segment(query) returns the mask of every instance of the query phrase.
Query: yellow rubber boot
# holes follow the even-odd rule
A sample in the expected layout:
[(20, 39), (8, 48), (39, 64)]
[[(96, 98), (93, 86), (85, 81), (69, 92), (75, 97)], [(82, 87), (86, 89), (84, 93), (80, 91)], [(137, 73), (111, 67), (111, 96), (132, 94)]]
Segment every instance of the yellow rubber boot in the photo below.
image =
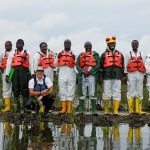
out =
[(4, 122), (4, 133), (6, 136), (10, 136), (11, 132), (11, 127), (9, 122)]
[(145, 112), (142, 111), (142, 100), (140, 100), (140, 99), (136, 97), (135, 103), (136, 107), (135, 105), (136, 109), (135, 107), (135, 113), (142, 115), (145, 115)]
[(133, 104), (133, 98), (129, 98), (128, 101), (128, 106), (129, 112), (130, 114), (134, 113)]
[(71, 135), (72, 131), (72, 125), (71, 124), (67, 124), (67, 135)]
[(135, 131), (135, 139), (138, 141), (140, 141), (142, 137), (141, 130), (140, 128), (136, 128)]
[(61, 135), (65, 135), (67, 131), (67, 124), (65, 123), (61, 125)]
[(118, 110), (120, 102), (120, 101), (117, 100), (113, 100), (113, 113), (114, 115), (118, 115)]
[(105, 115), (109, 115), (110, 114), (109, 109), (109, 100), (105, 100), (103, 101), (104, 105), (104, 113)]
[(143, 115), (147, 114), (143, 111), (142, 110), (142, 99), (139, 99), (139, 114)]
[(119, 128), (120, 127), (114, 127), (113, 130), (113, 136), (115, 141), (118, 141), (120, 137)]
[(130, 126), (129, 128), (128, 133), (128, 140), (131, 145), (133, 138), (133, 130)]
[(61, 105), (62, 109), (60, 112), (62, 114), (66, 113), (66, 101), (61, 101)]
[(44, 106), (40, 106), (39, 113), (44, 113), (44, 108), (45, 110)]
[(39, 127), (40, 131), (44, 131), (45, 130), (44, 123), (45, 122), (40, 122)]
[(5, 108), (1, 111), (4, 112), (8, 112), (12, 109), (10, 107), (11, 103), (10, 105), (11, 101), (10, 98), (6, 98), (4, 99), (5, 103)]
[(67, 104), (67, 113), (70, 113), (72, 108), (72, 101), (68, 101)]

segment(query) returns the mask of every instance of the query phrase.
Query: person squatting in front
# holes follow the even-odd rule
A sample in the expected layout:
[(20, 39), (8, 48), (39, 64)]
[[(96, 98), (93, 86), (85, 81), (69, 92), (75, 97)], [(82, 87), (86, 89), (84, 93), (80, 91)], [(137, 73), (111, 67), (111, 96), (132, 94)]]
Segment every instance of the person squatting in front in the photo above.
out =
[(75, 56), (72, 50), (71, 49), (71, 41), (68, 39), (67, 38), (64, 42), (64, 50), (61, 51), (58, 55), (58, 62), (59, 74), (58, 81), (59, 89), (59, 93), (61, 105), (62, 110), (61, 108), (60, 114), (69, 113), (71, 112), (72, 104), (73, 99), (75, 95), (76, 85), (76, 80), (75, 63)]
[(32, 73), (32, 75), (34, 74), (33, 70), (33, 66), (31, 58), (29, 53), (25, 50), (24, 49), (24, 42), (22, 39), (18, 39), (16, 43), (16, 50), (11, 52), (8, 57), (6, 69), (6, 76), (5, 78), (6, 82), (9, 82), (9, 75), (11, 72), (12, 76), (12, 80), (11, 78), (12, 85), (12, 89), (14, 96), (14, 108), (16, 112), (20, 112), (20, 104), (19, 95), (21, 94), (23, 98), (23, 106), (25, 110), (26, 102), (28, 101), (29, 95), (28, 86), (28, 82)]
[(98, 79), (99, 69), (100, 60), (98, 52), (92, 51), (92, 46), (91, 42), (85, 42), (84, 49), (85, 47), (85, 52), (83, 52), (79, 55), (77, 60), (76, 67), (78, 71), (78, 89), (80, 97), (79, 101), (80, 113), (82, 113), (84, 112), (85, 102), (87, 91), (90, 98), (92, 106), (92, 113), (95, 114), (96, 114), (96, 109), (97, 91), (97, 83)]
[(114, 37), (110, 37), (106, 38), (107, 48), (105, 52), (101, 55), (100, 64), (100, 82), (104, 82), (103, 100), (104, 108), (104, 114), (110, 114), (109, 108), (111, 97), (113, 100), (113, 113), (114, 115), (118, 115), (118, 109), (120, 104), (121, 96), (121, 81), (124, 77), (124, 58), (121, 52), (120, 52), (115, 48), (116, 46), (116, 37), (112, 36)]
[[(128, 87), (127, 94), (127, 99), (128, 103), (129, 113), (145, 114), (146, 113), (142, 111), (142, 107), (143, 91), (143, 81), (146, 82), (146, 72), (145, 63), (144, 65), (145, 58), (143, 54), (138, 50), (139, 44), (140, 43), (136, 40), (133, 40), (131, 44), (132, 48), (132, 51), (130, 51), (126, 54), (125, 59), (125, 72), (127, 84), (127, 89)], [(135, 99), (135, 111), (134, 108), (134, 97)]]
[(52, 106), (54, 101), (50, 96), (51, 93), (52, 95), (53, 89), (53, 84), (49, 78), (44, 74), (44, 70), (43, 67), (39, 66), (38, 67), (36, 71), (35, 76), (35, 77), (30, 80), (28, 85), (29, 91), (30, 96), (35, 96), (38, 104), (39, 104), (40, 108), (41, 109), (45, 109), (39, 112), (44, 112), (44, 117), (47, 118), (48, 116), (48, 112), (51, 107)]
[(12, 45), (11, 41), (6, 41), (5, 44), (5, 51), (0, 54), (0, 67), (2, 75), (2, 88), (4, 101), (5, 107), (2, 111), (3, 112), (9, 112), (11, 109), (11, 97), (12, 89), (11, 82), (8, 83), (5, 81), (6, 71), (7, 60), (9, 55), (12, 50)]

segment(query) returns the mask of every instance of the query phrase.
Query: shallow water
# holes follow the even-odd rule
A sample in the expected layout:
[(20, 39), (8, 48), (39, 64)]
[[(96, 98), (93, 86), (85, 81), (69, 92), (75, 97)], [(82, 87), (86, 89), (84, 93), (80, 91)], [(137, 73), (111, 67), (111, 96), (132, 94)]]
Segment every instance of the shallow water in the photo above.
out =
[(5, 121), (0, 123), (0, 149), (3, 150), (60, 150), (113, 150), (111, 149), (118, 150), (137, 150), (150, 149), (150, 127), (146, 125), (142, 127), (130, 128), (129, 125), (125, 124), (116, 125), (112, 127), (104, 127), (96, 126), (91, 123), (86, 124), (78, 126), (70, 124), (63, 123), (62, 125), (57, 125), (50, 122), (41, 122), (37, 125), (29, 124), (25, 124), (23, 123), (19, 125), (15, 125), (11, 123)]

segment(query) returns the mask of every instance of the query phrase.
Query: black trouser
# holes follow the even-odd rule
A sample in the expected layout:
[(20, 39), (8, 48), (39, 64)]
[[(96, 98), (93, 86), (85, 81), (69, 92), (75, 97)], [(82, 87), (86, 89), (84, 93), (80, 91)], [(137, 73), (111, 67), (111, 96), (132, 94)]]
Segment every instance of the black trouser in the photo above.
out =
[(29, 69), (21, 66), (17, 66), (19, 67), (14, 67), (15, 71), (14, 69), (14, 73), (12, 79), (12, 90), (15, 98), (16, 97), (18, 98), (20, 94), (24, 97), (28, 97), (27, 98), (29, 97), (28, 84), (30, 77)]
[(44, 96), (42, 100), (43, 104), (45, 107), (45, 113), (49, 113), (48, 112), (51, 108), (53, 104), (54, 100), (54, 98), (52, 97), (49, 96), (51, 95), (46, 95), (48, 96)]

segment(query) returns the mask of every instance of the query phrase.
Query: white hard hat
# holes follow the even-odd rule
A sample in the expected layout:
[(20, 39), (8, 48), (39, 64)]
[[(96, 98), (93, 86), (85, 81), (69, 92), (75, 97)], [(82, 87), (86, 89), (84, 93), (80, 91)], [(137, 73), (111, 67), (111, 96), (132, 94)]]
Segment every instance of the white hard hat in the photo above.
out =
[(37, 70), (35, 71), (44, 71), (43, 67), (42, 66), (38, 66)]

